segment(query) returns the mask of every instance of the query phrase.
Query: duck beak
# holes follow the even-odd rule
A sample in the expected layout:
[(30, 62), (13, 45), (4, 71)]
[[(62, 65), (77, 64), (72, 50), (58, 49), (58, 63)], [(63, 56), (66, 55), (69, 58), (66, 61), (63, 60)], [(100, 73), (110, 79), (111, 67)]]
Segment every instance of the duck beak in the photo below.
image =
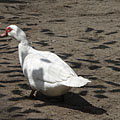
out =
[(7, 37), (8, 36), (7, 33), (2, 33), (1, 35), (0, 33), (0, 38)]

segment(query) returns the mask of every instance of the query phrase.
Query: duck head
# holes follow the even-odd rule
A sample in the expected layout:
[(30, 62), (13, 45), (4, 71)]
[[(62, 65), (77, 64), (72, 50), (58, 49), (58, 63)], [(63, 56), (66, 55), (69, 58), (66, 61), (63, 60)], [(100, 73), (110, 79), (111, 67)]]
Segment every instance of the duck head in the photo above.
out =
[(24, 42), (26, 39), (26, 35), (23, 30), (18, 27), (15, 25), (11, 25), (6, 28), (6, 32), (2, 34), (0, 34), (0, 37), (5, 37), (9, 36), (14, 38), (19, 42)]

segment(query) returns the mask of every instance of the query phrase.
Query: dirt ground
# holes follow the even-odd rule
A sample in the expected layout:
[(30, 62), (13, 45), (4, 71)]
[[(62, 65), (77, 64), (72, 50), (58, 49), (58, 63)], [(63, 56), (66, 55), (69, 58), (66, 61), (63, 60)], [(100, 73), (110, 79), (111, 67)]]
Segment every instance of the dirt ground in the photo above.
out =
[(2, 33), (8, 25), (15, 24), (22, 28), (26, 32), (28, 39), (36, 49), (41, 50), (51, 51), (57, 54), (65, 61), (75, 70), (77, 74), (85, 77), (93, 81), (82, 88), (73, 88), (70, 92), (66, 94), (64, 102), (57, 102), (38, 93), (35, 99), (30, 99), (29, 95), (31, 91), (28, 81), (24, 76), (20, 67), (18, 58), (17, 41), (11, 38), (0, 38), (0, 120), (119, 120), (120, 118), (120, 0), (0, 0), (0, 33)]

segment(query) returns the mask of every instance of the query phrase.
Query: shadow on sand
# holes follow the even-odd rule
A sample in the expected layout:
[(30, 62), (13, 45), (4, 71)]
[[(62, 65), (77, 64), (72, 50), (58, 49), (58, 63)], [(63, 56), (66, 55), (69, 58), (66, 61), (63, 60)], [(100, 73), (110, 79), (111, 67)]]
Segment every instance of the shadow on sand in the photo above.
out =
[(35, 98), (31, 98), (27, 96), (12, 98), (7, 99), (10, 101), (30, 100), (35, 101), (35, 100), (39, 100), (45, 102), (42, 104), (34, 104), (35, 109), (37, 107), (51, 106), (50, 105), (52, 106), (53, 105), (54, 105), (66, 108), (72, 109), (74, 110), (78, 110), (82, 112), (91, 114), (100, 115), (106, 113), (107, 111), (102, 108), (101, 108), (94, 106), (82, 97), (80, 95), (70, 92), (68, 92), (68, 93), (64, 95), (64, 99), (63, 96), (57, 97), (49, 97), (44, 95), (39, 92), (38, 91)]
[[(36, 99), (45, 102), (42, 104), (35, 104), (35, 107), (42, 107), (50, 105), (54, 105), (67, 108), (76, 110), (80, 110), (81, 112), (93, 114), (100, 115), (106, 113), (106, 112), (107, 111), (102, 108), (96, 107), (91, 104), (86, 100), (78, 94), (72, 93), (73, 92), (68, 92), (68, 93), (64, 95), (64, 101), (62, 101), (63, 99), (60, 101), (60, 97), (56, 98), (54, 98), (48, 97), (38, 92), (36, 96), (38, 98)], [(59, 101), (55, 101), (55, 100), (59, 99)]]
[(25, 3), (27, 2), (16, 0), (0, 0), (0, 3)]

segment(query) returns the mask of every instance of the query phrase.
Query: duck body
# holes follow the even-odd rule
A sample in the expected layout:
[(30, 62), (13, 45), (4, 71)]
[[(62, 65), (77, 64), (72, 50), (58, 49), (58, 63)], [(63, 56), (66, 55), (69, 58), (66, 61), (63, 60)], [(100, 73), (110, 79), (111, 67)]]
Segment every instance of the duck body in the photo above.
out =
[(73, 76), (77, 76), (75, 72), (59, 57), (55, 54), (48, 51), (40, 51), (36, 50), (29, 46), (25, 45), (21, 43), (20, 43), (18, 48), (19, 54), (19, 58), (20, 62), (24, 75), (28, 78), (30, 86), (34, 90), (40, 91), (46, 95), (51, 96), (58, 96), (63, 94), (67, 92), (71, 87), (63, 85), (62, 82), (66, 81), (69, 77)]
[[(92, 82), (87, 79), (77, 75), (69, 65), (60, 58), (60, 57), (53, 53), (48, 51), (39, 51), (34, 49), (30, 46), (25, 34), (20, 28), (15, 25), (11, 25), (6, 28), (6, 32), (2, 34), (0, 34), (0, 37), (10, 36), (15, 38), (19, 43), (18, 47), (18, 51), (20, 64), (22, 68), (24, 74), (29, 81), (30, 87), (31, 85), (32, 90), (40, 91), (46, 95), (51, 96), (59, 96), (64, 94), (73, 87), (80, 87), (85, 85), (89, 82)], [(31, 92), (32, 94), (34, 93), (32, 92)]]

